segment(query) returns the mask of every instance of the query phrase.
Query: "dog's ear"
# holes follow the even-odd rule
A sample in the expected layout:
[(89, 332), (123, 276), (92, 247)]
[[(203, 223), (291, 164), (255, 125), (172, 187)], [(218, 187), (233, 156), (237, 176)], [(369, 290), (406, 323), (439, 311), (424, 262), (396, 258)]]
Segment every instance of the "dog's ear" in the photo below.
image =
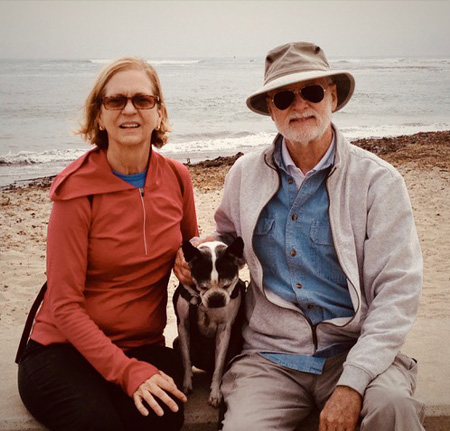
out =
[(184, 241), (182, 245), (182, 248), (183, 252), (186, 262), (190, 263), (193, 259), (201, 254), (199, 250), (190, 243), (190, 241)]
[(241, 237), (237, 237), (228, 247), (226, 251), (227, 254), (232, 257), (236, 258), (236, 259), (239, 264), (243, 264), (243, 260), (242, 262), (243, 257), (244, 243)]

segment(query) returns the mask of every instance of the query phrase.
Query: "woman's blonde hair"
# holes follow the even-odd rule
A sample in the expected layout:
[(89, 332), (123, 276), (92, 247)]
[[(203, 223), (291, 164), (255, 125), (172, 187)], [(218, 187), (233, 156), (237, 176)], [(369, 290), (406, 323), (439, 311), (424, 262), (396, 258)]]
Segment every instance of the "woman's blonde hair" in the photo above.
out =
[(165, 105), (159, 78), (154, 68), (146, 61), (140, 58), (130, 57), (124, 57), (116, 60), (102, 69), (98, 75), (93, 87), (86, 100), (84, 107), (84, 116), (80, 128), (76, 133), (81, 135), (83, 139), (101, 148), (108, 148), (108, 136), (106, 131), (99, 128), (98, 119), (100, 114), (105, 87), (111, 78), (117, 73), (123, 71), (132, 69), (145, 71), (153, 85), (155, 90), (155, 95), (159, 97), (159, 101), (157, 104), (161, 113), (161, 123), (159, 128), (154, 130), (151, 137), (151, 144), (160, 149), (168, 140), (167, 133), (171, 131), (167, 110)]

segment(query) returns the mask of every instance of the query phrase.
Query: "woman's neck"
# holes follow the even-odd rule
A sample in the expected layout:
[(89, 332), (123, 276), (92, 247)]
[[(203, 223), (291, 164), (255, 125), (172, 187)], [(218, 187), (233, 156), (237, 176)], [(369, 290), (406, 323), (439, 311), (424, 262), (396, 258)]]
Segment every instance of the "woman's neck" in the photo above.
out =
[(126, 175), (138, 174), (146, 170), (148, 165), (151, 151), (151, 147), (150, 145), (144, 148), (142, 147), (135, 148), (137, 149), (127, 148), (109, 147), (107, 151), (107, 160), (112, 169), (116, 172)]

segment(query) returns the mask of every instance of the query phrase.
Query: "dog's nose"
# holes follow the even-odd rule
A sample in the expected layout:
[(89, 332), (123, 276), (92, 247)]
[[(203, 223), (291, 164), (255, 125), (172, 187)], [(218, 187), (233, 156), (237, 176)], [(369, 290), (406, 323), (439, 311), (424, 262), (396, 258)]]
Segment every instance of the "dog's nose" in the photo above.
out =
[(224, 296), (219, 293), (213, 293), (208, 298), (208, 308), (218, 308), (223, 307), (226, 305), (226, 301)]

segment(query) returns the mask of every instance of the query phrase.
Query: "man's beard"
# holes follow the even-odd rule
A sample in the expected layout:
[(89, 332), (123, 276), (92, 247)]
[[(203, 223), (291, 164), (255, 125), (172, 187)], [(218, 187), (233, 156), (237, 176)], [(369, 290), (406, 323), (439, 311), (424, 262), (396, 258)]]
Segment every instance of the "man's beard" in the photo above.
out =
[[(289, 141), (293, 143), (307, 143), (321, 138), (328, 128), (331, 121), (331, 113), (325, 117), (323, 116), (318, 116), (316, 112), (311, 111), (300, 113), (296, 113), (294, 112), (289, 116), (288, 121), (279, 127), (279, 132)], [(304, 124), (299, 124), (297, 125), (291, 121), (297, 119), (307, 118), (312, 117)]]

